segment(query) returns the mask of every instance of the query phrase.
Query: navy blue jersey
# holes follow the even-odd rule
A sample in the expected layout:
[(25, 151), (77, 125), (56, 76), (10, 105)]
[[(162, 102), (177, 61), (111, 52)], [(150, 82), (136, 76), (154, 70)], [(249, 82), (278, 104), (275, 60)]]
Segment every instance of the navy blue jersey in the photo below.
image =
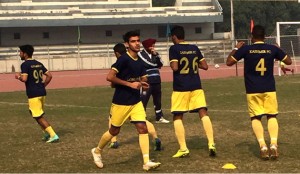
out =
[[(133, 82), (137, 81), (141, 81), (140, 80), (142, 76), (146, 76), (146, 71), (143, 65), (143, 62), (139, 59), (135, 59), (129, 55), (128, 51), (127, 53), (118, 58), (116, 62), (112, 65), (112, 69), (116, 70), (117, 72), (116, 77), (125, 81)], [(115, 104), (122, 105), (133, 105), (141, 101), (140, 94), (140, 90), (134, 89), (127, 86), (119, 85), (115, 85), (115, 90), (112, 102)]]
[(203, 56), (200, 51), (198, 47), (195, 45), (188, 44), (184, 43), (179, 43), (181, 44), (176, 44), (171, 46), (169, 50), (169, 58), (170, 62), (174, 61), (178, 61), (178, 69), (177, 71), (173, 71), (173, 90), (176, 91), (190, 91), (198, 89), (202, 89), (201, 82), (198, 70), (198, 66), (199, 62), (203, 59)]
[(244, 73), (245, 81), (246, 93), (258, 93), (271, 92), (276, 91), (274, 75), (273, 76), (274, 61), (275, 59), (282, 60), (287, 56), (281, 49), (273, 45), (267, 44), (263, 42), (257, 42), (252, 45), (247, 45), (240, 48), (232, 57), (238, 61), (244, 58)]
[(26, 82), (25, 83), (26, 87), (26, 91), (28, 98), (32, 98), (40, 96), (44, 96), (46, 95), (46, 91), (45, 86), (43, 82), (43, 73), (44, 75), (47, 71), (43, 64), (36, 60), (32, 59), (27, 59), (26, 61), (21, 64), (21, 74), (23, 75), (27, 75), (28, 77)]

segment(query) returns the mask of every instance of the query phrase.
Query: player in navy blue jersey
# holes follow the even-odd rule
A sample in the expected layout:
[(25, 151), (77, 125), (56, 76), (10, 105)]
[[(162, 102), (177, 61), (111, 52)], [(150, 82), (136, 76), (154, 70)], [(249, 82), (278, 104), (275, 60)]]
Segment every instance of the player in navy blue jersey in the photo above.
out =
[[(265, 35), (264, 27), (257, 25), (252, 29), (252, 45), (247, 45), (243, 42), (238, 42), (236, 46), (228, 56), (226, 64), (230, 67), (239, 61), (239, 60), (244, 59), (244, 78), (247, 98), (249, 115), (251, 116), (252, 127), (260, 147), (260, 154), (262, 159), (269, 159), (270, 156), (274, 160), (279, 157), (277, 140), (278, 136), (278, 124), (276, 116), (278, 115), (278, 106), (276, 94), (275, 81), (273, 73), (274, 61), (276, 59), (283, 62), (288, 65), (292, 64), (291, 58), (282, 50), (276, 45), (272, 45), (264, 43)], [(270, 151), (266, 144), (264, 136), (264, 129), (261, 120), (262, 116), (266, 116), (268, 121), (268, 130), (270, 138)]]
[(92, 149), (92, 154), (94, 159), (94, 163), (100, 168), (103, 168), (102, 158), (101, 155), (104, 147), (108, 144), (112, 137), (117, 135), (120, 131), (120, 129), (124, 122), (130, 117), (130, 120), (135, 126), (139, 134), (139, 143), (143, 158), (143, 169), (147, 171), (156, 168), (160, 166), (160, 162), (154, 162), (150, 161), (149, 152), (149, 143), (148, 130), (146, 124), (146, 114), (143, 105), (141, 101), (140, 92), (140, 88), (146, 89), (150, 86), (146, 82), (147, 80), (146, 71), (140, 59), (139, 60), (137, 54), (140, 50), (140, 36), (138, 32), (134, 31), (128, 31), (123, 37), (125, 43), (128, 48), (128, 50), (126, 54), (121, 55), (113, 65), (107, 76), (108, 81), (114, 84), (115, 90), (112, 101), (112, 104), (110, 112), (111, 118), (111, 125), (108, 131), (105, 132), (102, 136), (97, 147)]
[(204, 58), (199, 49), (196, 45), (191, 45), (184, 41), (185, 37), (184, 28), (181, 26), (175, 26), (171, 31), (171, 35), (174, 45), (170, 47), (169, 54), (170, 65), (173, 71), (173, 91), (171, 99), (171, 110), (173, 117), (175, 132), (180, 148), (177, 152), (173, 157), (183, 157), (189, 155), (189, 151), (186, 144), (185, 136), (185, 132), (182, 120), (183, 120), (183, 114), (189, 112), (197, 112), (199, 115), (199, 117), (202, 121), (203, 125), (208, 141), (209, 156), (216, 156), (216, 150), (214, 140), (212, 124), (207, 112), (207, 107), (204, 92), (201, 85), (201, 81), (199, 75), (199, 68), (207, 71), (208, 66)]
[[(58, 135), (55, 132), (48, 122), (44, 117), (44, 112), (43, 108), (45, 100), (46, 92), (45, 87), (51, 82), (52, 76), (50, 72), (45, 68), (43, 64), (36, 60), (32, 58), (33, 53), (34, 49), (32, 45), (23, 45), (19, 47), (19, 54), (20, 58), (25, 61), (21, 65), (21, 73), (16, 73), (15, 78), (25, 83), (26, 89), (26, 93), (28, 97), (29, 107), (30, 112), (33, 117), (41, 127), (44, 132), (44, 136), (43, 139), (48, 143), (57, 142), (59, 139)], [(42, 79), (46, 76), (45, 80)]]

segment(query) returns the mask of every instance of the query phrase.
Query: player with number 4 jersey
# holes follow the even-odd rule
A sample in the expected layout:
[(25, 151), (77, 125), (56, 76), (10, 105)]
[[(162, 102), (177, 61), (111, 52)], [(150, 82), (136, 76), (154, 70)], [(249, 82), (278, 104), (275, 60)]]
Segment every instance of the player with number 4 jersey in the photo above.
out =
[[(244, 42), (239, 42), (228, 56), (226, 64), (230, 67), (239, 61), (239, 60), (244, 59), (244, 78), (246, 91), (247, 95), (248, 109), (251, 119), (252, 127), (260, 147), (260, 154), (262, 159), (267, 159), (271, 158), (275, 159), (279, 157), (277, 140), (278, 136), (278, 123), (276, 117), (278, 113), (278, 107), (276, 94), (275, 81), (273, 73), (274, 63), (275, 58), (289, 65), (292, 63), (291, 58), (282, 50), (276, 45), (272, 45), (264, 43), (265, 35), (265, 28), (257, 24), (252, 31), (252, 45), (245, 45)], [(264, 130), (261, 121), (262, 116), (267, 116), (268, 124), (268, 129), (270, 137), (270, 148), (267, 147), (264, 136)]]

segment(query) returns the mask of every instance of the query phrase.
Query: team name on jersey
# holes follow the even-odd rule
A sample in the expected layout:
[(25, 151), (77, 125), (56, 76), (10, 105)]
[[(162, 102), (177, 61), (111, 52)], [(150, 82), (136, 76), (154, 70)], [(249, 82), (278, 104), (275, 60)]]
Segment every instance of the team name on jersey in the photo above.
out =
[(271, 50), (249, 50), (249, 53), (252, 54), (271, 54)]
[(180, 51), (180, 54), (196, 54), (196, 51)]
[(42, 67), (42, 65), (31, 65), (31, 68), (38, 68)]
[(140, 78), (141, 77), (136, 77), (138, 78), (130, 78), (126, 81), (131, 82), (137, 82), (141, 81)]

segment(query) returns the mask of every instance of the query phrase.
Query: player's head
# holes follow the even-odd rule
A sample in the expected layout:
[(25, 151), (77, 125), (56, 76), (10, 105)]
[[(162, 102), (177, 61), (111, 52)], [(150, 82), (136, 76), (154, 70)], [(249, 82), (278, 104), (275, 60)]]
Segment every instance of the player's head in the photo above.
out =
[(128, 48), (129, 53), (131, 51), (136, 52), (136, 53), (140, 51), (140, 33), (137, 31), (130, 31), (124, 34), (126, 35), (123, 35), (123, 39), (125, 43)]
[(263, 26), (259, 25), (255, 25), (253, 28), (252, 33), (252, 39), (255, 41), (260, 40), (264, 40), (265, 38), (265, 30)]
[(149, 53), (151, 53), (151, 49), (152, 51), (154, 47), (156, 42), (156, 39), (149, 38), (149, 39), (144, 40), (142, 43), (143, 46), (145, 50)]
[(32, 58), (32, 57), (34, 50), (33, 46), (31, 45), (21, 45), (23, 46), (19, 46), (20, 52), (20, 56), (22, 60), (24, 60), (28, 58)]
[(127, 52), (127, 50), (124, 44), (122, 43), (117, 43), (113, 48), (115, 56), (117, 57), (115, 58), (119, 58), (119, 57)]
[(181, 26), (174, 26), (171, 30), (171, 35), (173, 43), (176, 44), (180, 41), (179, 40), (181, 41), (185, 39), (185, 32), (183, 27)]

